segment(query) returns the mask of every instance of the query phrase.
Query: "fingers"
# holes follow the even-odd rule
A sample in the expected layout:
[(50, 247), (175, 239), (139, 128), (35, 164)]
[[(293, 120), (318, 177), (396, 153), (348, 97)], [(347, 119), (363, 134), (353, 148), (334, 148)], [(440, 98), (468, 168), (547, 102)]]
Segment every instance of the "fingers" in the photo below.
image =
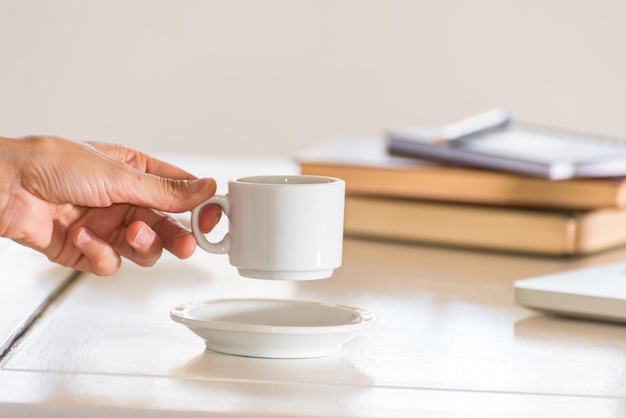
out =
[(146, 267), (151, 266), (161, 257), (163, 246), (161, 238), (147, 225), (143, 222), (137, 221), (130, 224), (126, 230), (125, 237), (126, 243), (131, 247), (133, 251), (124, 255), (127, 258), (139, 265)]
[[(127, 245), (116, 246), (123, 257), (143, 266), (153, 265), (159, 258), (163, 249), (182, 259), (186, 259), (192, 255), (196, 247), (196, 241), (192, 233), (183, 226), (178, 220), (160, 212), (144, 208), (136, 208), (130, 215), (132, 216), (125, 235)], [(217, 225), (221, 216), (221, 208), (216, 205), (208, 205), (201, 211), (200, 220), (200, 228), (203, 233), (208, 233)], [(132, 248), (131, 252), (126, 248)]]
[(139, 171), (155, 175), (161, 177), (183, 180), (193, 180), (197, 177), (178, 167), (150, 156), (139, 151), (122, 145), (116, 144), (96, 142), (89, 142), (89, 144), (101, 152), (117, 160), (129, 165)]
[(73, 267), (83, 271), (88, 271), (100, 276), (111, 276), (121, 267), (122, 257), (126, 258), (143, 267), (152, 266), (160, 257), (163, 249), (161, 239), (152, 229), (142, 222), (138, 221), (132, 224), (126, 229), (125, 238), (129, 245), (120, 246), (106, 241), (85, 227), (78, 228), (75, 232), (73, 238), (73, 244), (82, 254)]
[(82, 227), (74, 231), (72, 240), (74, 245), (82, 254), (73, 267), (83, 271), (88, 271), (101, 276), (109, 276), (115, 273), (119, 268), (121, 264), (121, 259), (119, 254), (114, 250), (110, 244), (103, 240), (86, 228)]
[(137, 206), (153, 208), (165, 212), (180, 213), (189, 211), (214, 195), (217, 187), (214, 178), (204, 178), (191, 181), (159, 177), (149, 174), (136, 173), (129, 171), (125, 173), (119, 173), (107, 188), (107, 192), (113, 203), (126, 203)]
[[(184, 259), (190, 257), (193, 253), (196, 247), (196, 240), (192, 233), (182, 226), (178, 220), (172, 220), (173, 222), (164, 223), (158, 231), (163, 238), (164, 248), (179, 258)], [(200, 231), (203, 233), (208, 233), (216, 226), (221, 218), (222, 210), (220, 206), (216, 205), (207, 205), (201, 210), (200, 217)], [(168, 231), (166, 230), (172, 227), (175, 229)]]
[[(170, 252), (179, 258), (187, 258), (193, 254), (196, 246), (196, 241), (192, 234), (176, 219), (160, 212), (144, 208), (137, 208), (130, 214), (132, 218), (128, 220), (130, 232), (127, 232), (127, 238), (129, 243), (131, 243), (132, 234), (132, 227), (139, 222), (144, 224), (152, 230), (154, 234), (158, 236), (162, 245), (162, 248)], [(217, 222), (215, 217), (209, 210), (207, 215), (202, 214), (201, 219), (203, 219), (203, 228), (212, 229)], [(211, 216), (216, 220), (214, 224), (211, 220)]]
[(116, 162), (126, 168), (119, 171), (119, 167), (115, 167), (116, 176), (107, 176), (108, 172), (103, 177), (108, 196), (114, 203), (127, 203), (139, 206), (155, 208), (162, 211), (178, 213), (188, 211), (215, 194), (216, 186), (214, 179), (209, 178), (199, 179), (180, 168), (137, 151), (120, 145), (93, 142), (88, 145)]
[(200, 229), (202, 233), (207, 233), (211, 231), (218, 223), (221, 218), (222, 214), (222, 210), (220, 206), (212, 204), (203, 207), (200, 213), (199, 222)]
[[(128, 211), (128, 205), (116, 205), (93, 214), (99, 222), (91, 227), (81, 226), (72, 233), (72, 243), (80, 253), (73, 267), (84, 271), (88, 271), (101, 276), (113, 275), (121, 265), (121, 259), (125, 258), (143, 267), (152, 266), (161, 257), (163, 249), (182, 259), (190, 257), (196, 249), (196, 241), (192, 234), (176, 219), (163, 213), (151, 209), (135, 207)], [(208, 233), (219, 221), (221, 214), (220, 206), (208, 205), (202, 210), (200, 218), (200, 227), (203, 233)], [(112, 229), (110, 217), (117, 218), (127, 210), (125, 221)], [(88, 217), (84, 220), (94, 220)]]
[(181, 259), (185, 259), (189, 257), (194, 253), (196, 246), (196, 241), (193, 235), (190, 232), (186, 231), (177, 235), (169, 244), (168, 251), (175, 255), (177, 257)]

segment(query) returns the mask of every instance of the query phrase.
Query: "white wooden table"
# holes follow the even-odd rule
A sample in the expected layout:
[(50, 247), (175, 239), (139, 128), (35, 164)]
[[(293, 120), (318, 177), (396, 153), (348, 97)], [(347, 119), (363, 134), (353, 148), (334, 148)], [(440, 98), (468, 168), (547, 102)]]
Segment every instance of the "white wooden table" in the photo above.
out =
[[(277, 282), (240, 278), (225, 256), (207, 254), (198, 250), (191, 259), (182, 261), (166, 255), (152, 268), (141, 268), (126, 262), (118, 274), (107, 279), (83, 274), (57, 299), (17, 342), (0, 363), (0, 417), (104, 416), (325, 417), (505, 416), (510, 417), (548, 416), (623, 417), (626, 413), (626, 326), (542, 316), (514, 305), (512, 283), (517, 279), (567, 269), (626, 259), (626, 248), (582, 259), (553, 259), (348, 239), (344, 246), (344, 263), (331, 279), (308, 282)], [(219, 354), (206, 350), (201, 339), (169, 318), (169, 310), (175, 305), (194, 300), (234, 297), (263, 297), (304, 299), (344, 304), (369, 309), (379, 317), (376, 325), (347, 344), (338, 355), (317, 359), (289, 360), (256, 359)], [(283, 172), (294, 167), (273, 161), (266, 166), (250, 163), (246, 167), (256, 173)], [(178, 160), (178, 164), (192, 166), (194, 158)]]
[(18, 245), (7, 239), (0, 239), (0, 359), (4, 357), (15, 341), (48, 306), (58, 293), (62, 291), (72, 280), (76, 275), (72, 270), (63, 268), (52, 264), (42, 255), (24, 247)]

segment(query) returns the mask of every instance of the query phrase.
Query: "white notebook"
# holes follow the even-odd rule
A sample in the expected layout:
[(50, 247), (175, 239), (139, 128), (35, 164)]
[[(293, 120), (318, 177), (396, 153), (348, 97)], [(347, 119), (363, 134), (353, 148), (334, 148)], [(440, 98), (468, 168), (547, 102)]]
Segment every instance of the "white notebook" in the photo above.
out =
[(594, 267), (585, 268), (520, 280), (514, 283), (515, 303), (538, 311), (560, 315), (621, 322), (626, 322), (626, 262), (618, 262)]
[(626, 141), (597, 136), (578, 134), (560, 130), (512, 122), (507, 111), (498, 108), (463, 120), (454, 124), (434, 129), (393, 129), (388, 132), (388, 150), (392, 155), (407, 156), (472, 167), (504, 171), (555, 179), (561, 179), (581, 177), (617, 177), (626, 175)]

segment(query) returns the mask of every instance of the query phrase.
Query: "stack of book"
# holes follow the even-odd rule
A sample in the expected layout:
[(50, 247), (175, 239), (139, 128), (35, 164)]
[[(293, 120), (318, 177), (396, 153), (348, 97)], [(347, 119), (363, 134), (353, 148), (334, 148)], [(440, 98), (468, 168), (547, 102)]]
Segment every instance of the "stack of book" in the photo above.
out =
[[(626, 178), (612, 174), (626, 171), (626, 160), (620, 157), (621, 149), (612, 151), (608, 164), (600, 164), (584, 176), (577, 167), (565, 167), (564, 159), (555, 158), (549, 152), (566, 154), (572, 148), (545, 150), (546, 160), (556, 161), (558, 167), (543, 174), (526, 174), (510, 163), (503, 168), (489, 168), (489, 163), (479, 165), (458, 162), (442, 162), (445, 158), (417, 158), (405, 148), (393, 151), (395, 135), (384, 138), (331, 140), (296, 156), (302, 174), (338, 177), (346, 181), (345, 235), (482, 249), (558, 256), (591, 254), (626, 244)], [(601, 171), (612, 164), (609, 178)], [(514, 158), (520, 157), (518, 151), (509, 151)], [(601, 177), (593, 177), (592, 172), (600, 173)], [(397, 152), (412, 156), (397, 156)]]

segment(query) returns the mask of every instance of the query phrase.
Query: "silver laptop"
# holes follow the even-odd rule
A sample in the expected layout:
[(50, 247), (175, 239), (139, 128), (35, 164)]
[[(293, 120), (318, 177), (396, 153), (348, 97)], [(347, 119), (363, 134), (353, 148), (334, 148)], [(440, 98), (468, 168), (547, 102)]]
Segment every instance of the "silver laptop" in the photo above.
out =
[(626, 262), (620, 262), (573, 270), (531, 278), (515, 281), (514, 286), (515, 300), (518, 304), (537, 311), (560, 315), (621, 322), (626, 322)]

